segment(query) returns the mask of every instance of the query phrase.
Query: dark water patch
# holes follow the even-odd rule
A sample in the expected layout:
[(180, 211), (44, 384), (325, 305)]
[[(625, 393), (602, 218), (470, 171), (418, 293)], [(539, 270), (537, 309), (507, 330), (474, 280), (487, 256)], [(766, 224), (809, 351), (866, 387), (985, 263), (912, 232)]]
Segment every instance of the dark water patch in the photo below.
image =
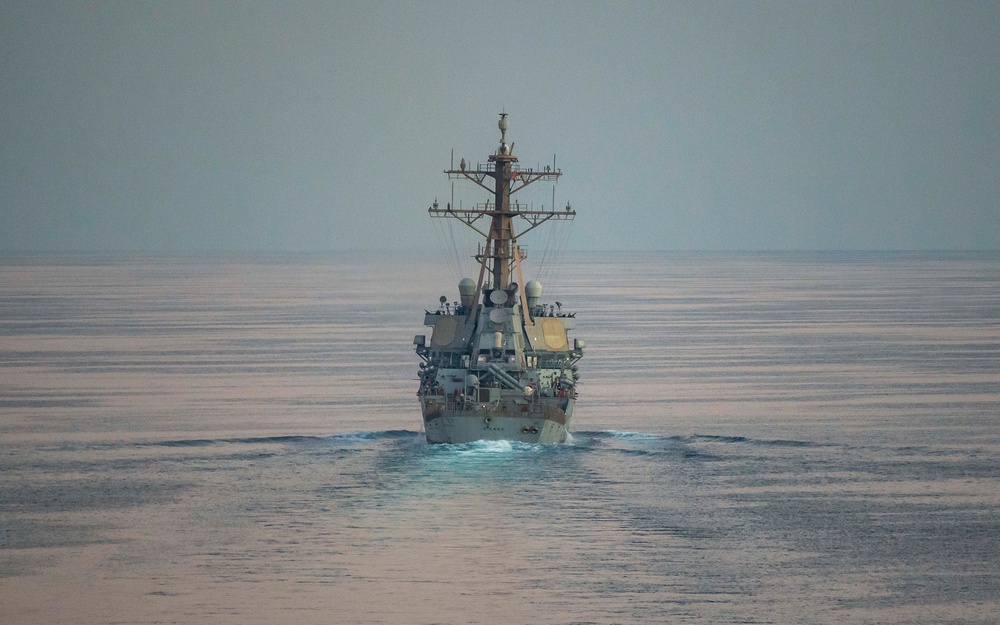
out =
[[(249, 461), (257, 461), (272, 458), (285, 457), (277, 452), (267, 451), (248, 451), (236, 453), (223, 454), (209, 458), (203, 457), (167, 459), (168, 462), (173, 461), (181, 465), (192, 466), (198, 471), (207, 471), (222, 470), (227, 471), (240, 470), (240, 466), (228, 463), (234, 462), (239, 463)], [(227, 463), (220, 466), (204, 466), (207, 465), (218, 465), (218, 463)]]
[(647, 507), (632, 505), (627, 505), (624, 509), (624, 515), (627, 520), (626, 525), (636, 538), (655, 536), (662, 536), (683, 539), (688, 543), (721, 537), (724, 533), (726, 528), (720, 526), (679, 524), (676, 522), (681, 520), (689, 522), (698, 519), (689, 514), (681, 514), (674, 510), (663, 507)]
[(724, 456), (719, 455), (696, 449), (689, 447), (685, 447), (683, 450), (683, 457), (687, 460), (696, 460), (706, 462), (720, 461), (725, 460)]
[(939, 447), (934, 447), (927, 445), (907, 445), (890, 448), (883, 446), (877, 448), (878, 451), (890, 452), (899, 456), (913, 456), (926, 457), (951, 456), (972, 457), (987, 452), (982, 449), (958, 449), (945, 446)]
[(282, 445), (289, 444), (317, 442), (322, 439), (318, 437), (294, 435), (286, 436), (252, 437), (248, 438), (234, 438), (222, 439), (222, 443), (233, 444), (277, 444)]
[(716, 461), (724, 459), (724, 457), (684, 445), (672, 445), (659, 448), (635, 446), (625, 446), (619, 445), (612, 447), (605, 447), (602, 451), (623, 456), (647, 457), (651, 460), (668, 461), (672, 459), (677, 460)]
[(662, 456), (690, 460), (713, 461), (721, 459), (721, 456), (693, 446), (699, 439), (695, 436), (661, 435), (638, 432), (626, 432), (611, 430), (604, 431), (583, 431), (574, 433), (572, 444), (573, 448), (613, 451), (622, 455), (643, 456)]
[[(986, 583), (986, 572), (995, 570), (995, 563), (1000, 561), (1000, 516), (995, 508), (976, 507), (970, 510), (953, 504), (915, 503), (879, 496), (856, 497), (833, 494), (826, 496), (790, 494), (784, 496), (760, 498), (758, 506), (743, 508), (742, 515), (754, 519), (754, 534), (762, 533), (789, 544), (793, 551), (818, 554), (799, 565), (838, 570), (847, 567), (858, 570), (881, 567), (909, 570), (910, 574), (901, 578), (894, 600), (903, 605), (913, 600), (905, 591), (919, 585), (938, 600), (970, 599), (983, 601), (996, 599), (997, 580)], [(939, 566), (946, 562), (960, 563), (967, 576), (941, 575)]]
[(19, 409), (65, 408), (82, 408), (99, 406), (101, 402), (91, 399), (84, 399), (0, 399), (0, 409), (8, 408)]
[(689, 441), (698, 442), (726, 443), (730, 444), (737, 443), (766, 447), (798, 447), (805, 448), (830, 446), (831, 444), (818, 442), (787, 439), (762, 439), (739, 436), (711, 435), (695, 434), (689, 437)]
[(139, 373), (157, 375), (218, 375), (222, 376), (233, 375), (310, 375), (336, 377), (353, 365), (340, 365), (321, 362), (291, 366), (276, 364), (266, 361), (256, 364), (239, 361), (227, 366), (186, 362), (167, 367), (159, 363), (142, 362), (133, 364), (103, 364), (96, 366), (67, 367), (54, 365), (50, 368), (53, 372), (65, 374), (110, 374)]
[(381, 431), (362, 431), (350, 433), (338, 434), (328, 436), (320, 440), (326, 440), (338, 442), (360, 442), (386, 440), (406, 440), (416, 438), (422, 439), (423, 433), (418, 431), (408, 430), (385, 430)]
[(174, 501), (190, 488), (191, 484), (180, 482), (161, 482), (129, 479), (125, 477), (103, 475), (93, 478), (83, 477), (53, 481), (43, 481), (39, 479), (30, 479), (0, 485), (0, 508), (8, 513), (53, 513), (133, 507)]
[(221, 444), (225, 441), (216, 439), (181, 439), (179, 440), (162, 441), (137, 444), (141, 446), (184, 447), (201, 447)]
[(300, 443), (320, 443), (331, 438), (325, 437), (294, 435), (278, 436), (231, 438), (207, 439), (183, 439), (137, 443), (136, 446), (188, 447), (202, 447), (220, 445), (239, 445), (262, 444), (267, 445), (272, 444), (283, 445)]
[(0, 522), (0, 578), (30, 575), (37, 574), (38, 570), (56, 565), (55, 556), (38, 550), (49, 550), (59, 548), (74, 548), (99, 544), (113, 544), (120, 541), (108, 538), (108, 526), (81, 523), (76, 524), (45, 520), (22, 518), (9, 518)]
[[(95, 479), (102, 476), (137, 475), (150, 470), (166, 473), (182, 473), (186, 471), (225, 471), (238, 470), (242, 463), (270, 458), (286, 456), (275, 451), (231, 449), (225, 452), (208, 447), (196, 446), (197, 452), (172, 453), (153, 456), (132, 454), (128, 456), (113, 455), (115, 450), (134, 448), (135, 444), (129, 443), (110, 448), (106, 446), (84, 446), (70, 452), (63, 449), (57, 453), (50, 450), (44, 453), (22, 454), (2, 458), (7, 478), (31, 481), (60, 479), (73, 480), (84, 476)], [(96, 456), (85, 452), (100, 452)], [(83, 450), (87, 457), (77, 452)]]
[(946, 460), (887, 461), (866, 466), (872, 474), (872, 479), (886, 478), (890, 479), (920, 481), (925, 480), (970, 479), (1000, 479), (1000, 458), (986, 457), (977, 457), (957, 458)]
[(35, 549), (42, 548), (80, 546), (90, 544), (111, 542), (102, 537), (102, 532), (108, 528), (91, 525), (62, 523), (21, 518), (6, 520), (0, 528), (0, 549), (7, 550)]
[(808, 441), (804, 441), (780, 439), (767, 440), (753, 439), (753, 441), (757, 444), (768, 446), (787, 447), (814, 447), (821, 446), (821, 444)]
[(690, 440), (697, 440), (721, 443), (745, 443), (750, 442), (750, 439), (742, 436), (707, 435), (703, 435), (695, 434), (690, 437)]
[[(424, 441), (423, 432), (411, 430), (366, 430), (355, 432), (336, 434), (325, 436), (283, 435), (252, 437), (200, 438), (163, 440), (131, 441), (118, 440), (94, 442), (66, 441), (33, 447), (37, 451), (52, 454), (64, 454), (89, 451), (108, 452), (124, 449), (157, 447), (172, 448), (206, 448), (241, 445), (272, 445), (305, 446), (329, 450), (331, 445), (361, 445), (375, 443), (382, 441)], [(177, 456), (177, 460), (188, 461), (200, 458), (215, 460), (237, 457), (232, 454), (211, 453), (204, 456)], [(39, 461), (41, 467), (47, 462), (57, 462), (54, 460)], [(170, 460), (169, 456), (158, 460)], [(96, 460), (95, 465), (101, 464)]]

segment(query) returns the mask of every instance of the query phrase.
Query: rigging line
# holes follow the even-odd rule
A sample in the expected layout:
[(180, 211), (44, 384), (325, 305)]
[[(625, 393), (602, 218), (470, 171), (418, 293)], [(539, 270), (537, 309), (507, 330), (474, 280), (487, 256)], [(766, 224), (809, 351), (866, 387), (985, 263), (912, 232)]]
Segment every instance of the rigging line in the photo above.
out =
[[(558, 239), (559, 233), (555, 231), (555, 228), (550, 228), (546, 238), (545, 251), (545, 264), (540, 268), (539, 275), (539, 281), (548, 280), (551, 270), (551, 264), (555, 259), (553, 255)], [(555, 211), (556, 183), (553, 182), (550, 187), (551, 197), (551, 201), (550, 210)]]
[(553, 252), (553, 248), (555, 247), (558, 234), (555, 228), (549, 228), (545, 236), (544, 243), (544, 248), (542, 258), (535, 278), (540, 282), (548, 279), (550, 271), (550, 264), (552, 260)]
[[(432, 219), (431, 221), (431, 225), (437, 247), (438, 253), (441, 254), (442, 246), (443, 242), (439, 231), (440, 225), (436, 221)], [(447, 255), (443, 260), (448, 261)]]
[(542, 234), (532, 238), (538, 242), (537, 248), (538, 254), (537, 261), (532, 265), (535, 272), (534, 280), (538, 280), (538, 273), (541, 267), (545, 263), (546, 251), (546, 246), (544, 243), (544, 239), (542, 239)]
[(564, 270), (566, 263), (565, 253), (569, 241), (572, 235), (572, 228), (566, 228), (560, 235), (558, 241), (556, 251), (558, 262), (555, 268), (556, 272), (553, 280), (561, 281), (564, 276)]
[[(451, 252), (454, 259), (456, 270), (456, 280), (460, 280), (465, 274), (465, 263), (461, 251), (463, 244), (463, 235), (464, 226), (456, 225), (453, 219), (450, 224), (450, 231), (452, 248)], [(457, 234), (453, 231), (456, 227), (460, 230)]]
[(434, 232), (438, 245), (439, 252), (443, 257), (453, 277), (458, 273), (458, 269), (455, 265), (454, 258), (448, 247), (448, 239), (443, 231), (445, 227), (438, 218), (432, 218)]
[(552, 279), (555, 266), (559, 261), (559, 243), (560, 239), (564, 234), (565, 224), (560, 228), (554, 228), (549, 231), (549, 238), (548, 261), (546, 266), (545, 279), (548, 280)]
[(560, 232), (551, 231), (552, 239), (551, 250), (549, 254), (549, 258), (544, 270), (544, 280), (556, 283), (561, 281), (564, 262), (563, 254), (571, 234), (571, 228), (563, 228)]
[(536, 266), (534, 280), (541, 281), (541, 277), (542, 271), (546, 264), (549, 248), (549, 240), (551, 236), (551, 232), (547, 232), (544, 236), (544, 238), (540, 237), (540, 257)]
[[(457, 240), (454, 231), (454, 218), (449, 218), (448, 226), (451, 243), (450, 253), (456, 268), (456, 280), (460, 280), (464, 274), (463, 259), (459, 247), (460, 240), (464, 244), (463, 238), (460, 232)], [(462, 200), (462, 185), (457, 185), (453, 182), (451, 186), (451, 202), (448, 206), (452, 209), (457, 209)], [(458, 186), (458, 197), (456, 200), (456, 186)], [(464, 227), (459, 230), (464, 233)]]
[(462, 267), (462, 263), (455, 236), (453, 220), (449, 218), (448, 225), (450, 240), (450, 253), (454, 261), (457, 273), (455, 277), (456, 281), (461, 280)]
[(545, 267), (549, 253), (552, 234), (552, 229), (548, 228), (546, 233), (538, 235), (540, 247), (540, 256), (538, 262), (535, 267), (535, 280), (540, 281), (543, 269)]

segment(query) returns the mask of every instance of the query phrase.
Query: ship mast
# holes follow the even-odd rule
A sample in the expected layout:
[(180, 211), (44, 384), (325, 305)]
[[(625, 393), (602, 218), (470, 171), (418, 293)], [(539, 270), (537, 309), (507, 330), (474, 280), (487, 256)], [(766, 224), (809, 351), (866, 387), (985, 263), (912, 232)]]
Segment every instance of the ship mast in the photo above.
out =
[[(576, 213), (567, 203), (565, 211), (545, 210), (533, 210), (516, 202), (512, 205), (511, 196), (530, 184), (540, 180), (557, 181), (562, 172), (554, 167), (546, 166), (542, 172), (517, 166), (518, 159), (513, 153), (513, 144), (506, 143), (507, 113), (500, 113), (498, 127), (501, 133), (500, 144), (495, 154), (488, 155), (488, 165), (479, 164), (475, 169), (467, 169), (463, 158), (458, 169), (445, 170), (450, 180), (469, 179), (493, 195), (493, 201), (475, 205), (472, 209), (457, 208), (449, 204), (446, 208), (441, 208), (436, 201), (428, 210), (430, 216), (456, 218), (486, 238), (486, 244), (475, 257), (482, 264), (475, 298), (477, 303), (484, 287), (483, 280), (487, 272), (491, 277), (490, 288), (506, 290), (512, 286), (512, 272), (518, 273), (518, 289), (523, 290), (520, 275), (520, 262), (526, 256), (517, 246), (518, 237), (551, 219), (572, 220)], [(519, 217), (529, 223), (528, 227), (519, 232), (514, 231), (514, 217)], [(490, 221), (488, 230), (484, 232), (476, 222), (485, 217)], [(487, 178), (493, 178), (492, 185), (486, 183)], [(520, 295), (523, 303), (523, 291)]]
[(517, 157), (512, 154), (512, 147), (507, 145), (505, 136), (508, 125), (506, 113), (501, 113), (498, 125), (501, 132), (501, 142), (496, 154), (488, 156), (488, 160), (494, 164), (495, 192), (495, 206), (498, 210), (493, 214), (488, 244), (492, 242), (493, 274), (493, 283), (496, 288), (506, 289), (510, 281), (510, 261), (512, 257), (511, 243), (514, 239), (511, 220), (510, 203), (510, 185), (513, 172), (513, 164), (517, 162)]

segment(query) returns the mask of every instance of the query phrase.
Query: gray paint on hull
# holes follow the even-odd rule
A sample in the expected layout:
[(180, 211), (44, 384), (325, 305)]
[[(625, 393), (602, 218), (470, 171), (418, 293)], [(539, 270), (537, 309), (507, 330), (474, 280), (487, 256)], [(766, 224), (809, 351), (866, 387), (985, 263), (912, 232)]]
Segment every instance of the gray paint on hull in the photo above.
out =
[(424, 425), (427, 442), (432, 444), (443, 443), (459, 444), (483, 440), (504, 440), (543, 444), (564, 443), (567, 439), (573, 403), (571, 398), (567, 403), (566, 411), (556, 408), (541, 412), (513, 413), (495, 410), (449, 410), (434, 406), (429, 414), (425, 403), (424, 409)]

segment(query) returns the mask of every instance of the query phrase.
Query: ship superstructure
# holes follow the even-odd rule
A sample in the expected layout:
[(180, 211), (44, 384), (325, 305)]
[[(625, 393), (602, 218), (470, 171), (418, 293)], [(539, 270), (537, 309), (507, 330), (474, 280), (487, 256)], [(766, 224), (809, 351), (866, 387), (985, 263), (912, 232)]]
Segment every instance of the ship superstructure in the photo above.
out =
[(499, 149), (485, 163), (469, 169), (463, 158), (458, 169), (445, 170), (450, 180), (468, 180), (489, 192), (493, 198), (467, 209), (450, 204), (443, 208), (436, 202), (427, 210), (432, 217), (457, 219), (485, 238), (474, 258), (479, 262), (478, 280), (463, 278), (458, 285), (460, 301), (451, 306), (444, 295), (436, 312), (426, 312), (424, 324), (434, 329), (429, 337), (419, 334), (413, 341), (421, 361), (419, 396), (428, 443), (461, 443), (479, 440), (507, 440), (537, 443), (565, 443), (577, 393), (577, 362), (582, 356), (584, 341), (569, 338), (567, 331), (574, 329), (575, 315), (564, 311), (559, 301), (552, 305), (541, 302), (542, 286), (536, 281), (523, 282), (521, 266), (527, 255), (518, 245), (518, 238), (549, 220), (572, 220), (576, 214), (569, 204), (563, 209), (538, 210), (510, 199), (515, 193), (538, 181), (555, 182), (562, 174), (554, 165), (538, 170), (522, 168), (506, 141), (507, 115), (502, 113), (498, 124), (501, 134)]

